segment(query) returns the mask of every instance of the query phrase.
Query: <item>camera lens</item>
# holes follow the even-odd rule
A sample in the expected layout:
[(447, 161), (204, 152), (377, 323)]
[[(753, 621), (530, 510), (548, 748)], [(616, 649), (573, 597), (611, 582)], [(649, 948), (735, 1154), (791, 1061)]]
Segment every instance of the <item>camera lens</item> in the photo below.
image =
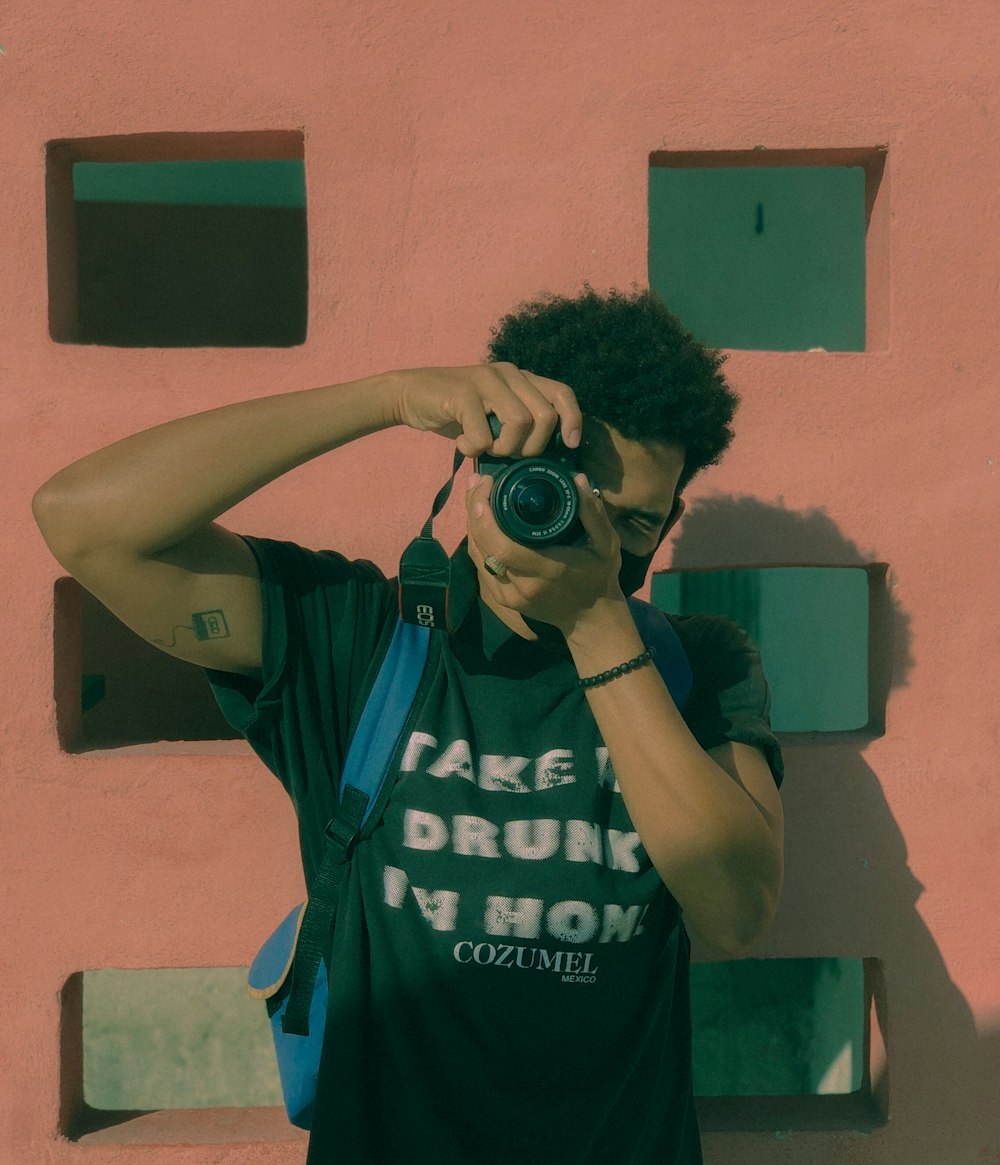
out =
[(559, 465), (539, 459), (526, 459), (513, 462), (497, 478), (491, 497), (491, 506), (501, 530), (513, 540), (529, 546), (539, 546), (573, 542), (579, 531), (577, 495), (572, 476)]
[(511, 492), (510, 504), (514, 512), (522, 521), (532, 526), (546, 526), (560, 516), (563, 499), (561, 492), (557, 490), (551, 482), (537, 479), (530, 479), (515, 485)]

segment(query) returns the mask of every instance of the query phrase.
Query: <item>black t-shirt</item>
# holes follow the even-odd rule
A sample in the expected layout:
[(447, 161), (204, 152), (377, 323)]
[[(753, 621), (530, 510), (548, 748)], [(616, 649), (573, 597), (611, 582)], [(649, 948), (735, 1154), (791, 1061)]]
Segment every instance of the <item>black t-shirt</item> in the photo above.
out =
[[(528, 642), (513, 634), (476, 600), (454, 635), (433, 634), (421, 695), (389, 771), (390, 793), (354, 854), (342, 894), (330, 957), (330, 1002), (308, 1165), (433, 1162), (449, 1165), (538, 1160), (560, 1165), (696, 1165), (701, 1159), (691, 1083), (687, 938), (677, 905), (652, 866), (626, 812), (606, 750), (562, 639)], [(263, 685), (217, 671), (209, 674), (222, 709), (288, 789), (296, 808), (307, 887), (321, 857), (323, 829), (334, 812), (339, 774), (359, 706), (396, 621), (395, 587), (372, 566), (285, 543), (248, 539), (260, 563), (265, 612)], [(684, 717), (703, 748), (738, 739), (762, 749), (780, 783), (780, 753), (767, 721), (768, 696), (756, 653), (735, 625), (713, 617), (673, 619), (691, 662), (694, 683)]]

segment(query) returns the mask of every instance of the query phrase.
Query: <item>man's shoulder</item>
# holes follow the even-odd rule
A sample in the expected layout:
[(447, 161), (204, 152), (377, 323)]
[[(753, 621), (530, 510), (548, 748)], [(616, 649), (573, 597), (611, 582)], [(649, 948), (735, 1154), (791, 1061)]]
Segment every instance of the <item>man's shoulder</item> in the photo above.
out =
[(712, 686), (726, 688), (759, 673), (761, 669), (759, 651), (745, 630), (729, 617), (711, 614), (694, 614), (682, 615), (666, 613), (666, 618), (674, 629), (688, 656), (697, 687), (710, 680)]
[(262, 577), (272, 581), (279, 581), (291, 587), (306, 587), (325, 584), (335, 585), (353, 581), (372, 586), (388, 588), (394, 585), (376, 564), (366, 559), (351, 559), (339, 551), (328, 549), (313, 549), (292, 541), (256, 536), (242, 535), (260, 563)]
[(291, 658), (312, 660), (315, 669), (348, 669), (352, 675), (367, 668), (387, 632), (395, 622), (398, 609), (396, 580), (388, 579), (379, 567), (368, 560), (348, 558), (340, 551), (311, 549), (295, 542), (263, 538), (247, 539), (260, 564), (267, 647), (275, 667)]
[(754, 647), (747, 633), (734, 621), (726, 616), (710, 614), (680, 614), (663, 612), (664, 616), (676, 632), (687, 650), (697, 655), (703, 655), (707, 653), (754, 651)]

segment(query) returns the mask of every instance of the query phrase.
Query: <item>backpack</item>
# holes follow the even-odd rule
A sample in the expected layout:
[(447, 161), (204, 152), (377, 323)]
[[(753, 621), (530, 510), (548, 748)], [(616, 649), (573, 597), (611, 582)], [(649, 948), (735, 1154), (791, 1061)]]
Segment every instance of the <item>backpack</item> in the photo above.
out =
[[(399, 620), (354, 732), (340, 779), (338, 810), (326, 827), (323, 858), (311, 885), (309, 900), (295, 907), (268, 938), (255, 957), (248, 973), (249, 995), (265, 1001), (275, 1048), (284, 1102), (289, 1121), (301, 1129), (311, 1128), (328, 1000), (328, 983), (322, 951), (334, 920), (340, 890), (355, 844), (382, 790), (393, 755), (406, 725), (426, 664), (431, 630)], [(628, 602), (644, 643), (655, 648), (654, 661), (677, 706), (682, 709), (692, 687), (692, 674), (685, 650), (671, 624), (657, 608), (631, 597)]]

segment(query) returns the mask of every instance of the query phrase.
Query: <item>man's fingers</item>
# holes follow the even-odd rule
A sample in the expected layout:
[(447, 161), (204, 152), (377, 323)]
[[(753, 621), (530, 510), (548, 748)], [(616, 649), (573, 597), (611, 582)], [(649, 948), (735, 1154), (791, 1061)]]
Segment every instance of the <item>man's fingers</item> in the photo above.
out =
[[(484, 555), (491, 552), (491, 545), (503, 536), (496, 523), (489, 500), (494, 479), (488, 475), (478, 475), (473, 473), (469, 475), (466, 498), (468, 517), (468, 529), (470, 540)], [(497, 546), (492, 551), (496, 552)]]
[(579, 404), (571, 387), (561, 382), (525, 373), (540, 394), (557, 413), (559, 426), (564, 443), (570, 448), (577, 448), (581, 441), (583, 420)]
[[(395, 407), (395, 420), (419, 431), (429, 431), (455, 440), (459, 451), (470, 458), (489, 452), (501, 457), (537, 456), (543, 452), (558, 424), (569, 447), (577, 447), (582, 422), (574, 394), (568, 386), (523, 371), (508, 362), (469, 367), (413, 370), (403, 374)], [(501, 424), (496, 439), (490, 427), (491, 413)]]
[[(526, 372), (511, 364), (494, 364), (493, 368), (521, 409), (512, 408), (512, 418), (516, 424), (516, 431), (510, 434), (502, 432), (494, 450), (500, 456), (537, 456), (543, 453), (558, 425), (566, 443), (571, 447), (578, 445), (582, 428), (582, 417), (572, 389), (565, 384)], [(502, 408), (496, 407), (494, 411), (507, 429), (507, 419)]]
[(493, 437), (486, 413), (480, 401), (472, 400), (459, 412), (458, 421), (461, 427), (461, 432), (456, 441), (457, 448), (465, 457), (476, 457), (490, 450), (493, 444)]
[(618, 537), (608, 517), (599, 491), (595, 492), (586, 474), (580, 473), (573, 478), (578, 490), (580, 520), (592, 549), (600, 558), (607, 558), (619, 552)]
[(491, 555), (513, 570), (525, 565), (525, 560), (534, 561), (533, 553), (507, 537), (498, 525), (490, 503), (490, 497), (493, 485), (493, 478), (487, 475), (470, 475), (466, 498), (470, 547), (476, 551), (481, 559)]

